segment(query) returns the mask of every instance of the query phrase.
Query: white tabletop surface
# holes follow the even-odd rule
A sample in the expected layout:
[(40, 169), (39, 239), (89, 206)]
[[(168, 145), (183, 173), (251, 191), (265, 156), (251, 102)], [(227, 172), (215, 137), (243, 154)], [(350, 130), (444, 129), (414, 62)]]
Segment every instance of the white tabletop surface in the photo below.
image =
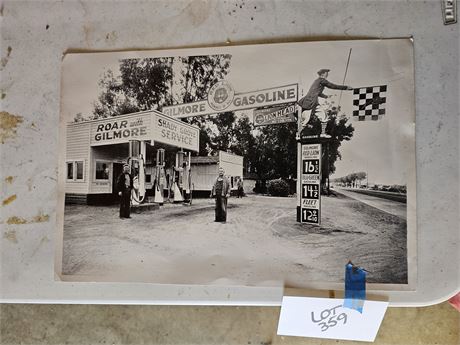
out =
[[(68, 50), (95, 51), (171, 48), (247, 42), (278, 42), (292, 40), (413, 37), (415, 49), (416, 85), (417, 224), (418, 228), (418, 279), (416, 291), (381, 292), (389, 297), (391, 306), (417, 306), (433, 304), (446, 299), (460, 289), (459, 202), (459, 24), (444, 25), (440, 1), (229, 1), (151, 1), (141, 2), (29, 1), (4, 1), (1, 6), (1, 111), (23, 117), (15, 132), (1, 144), (1, 162), (2, 198), (15, 194), (16, 202), (1, 207), (1, 283), (0, 300), (6, 302), (80, 303), (280, 305), (283, 288), (158, 285), (135, 283), (72, 283), (55, 281), (53, 271), (57, 192), (58, 137), (61, 58)], [(27, 220), (26, 224), (10, 224), (6, 221), (14, 216)]]

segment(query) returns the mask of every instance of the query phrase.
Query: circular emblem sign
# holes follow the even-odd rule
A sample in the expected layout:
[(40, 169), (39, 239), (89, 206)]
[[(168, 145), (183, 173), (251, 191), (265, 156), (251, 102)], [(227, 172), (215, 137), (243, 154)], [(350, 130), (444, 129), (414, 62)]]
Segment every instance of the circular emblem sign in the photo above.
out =
[(264, 120), (264, 116), (262, 115), (258, 115), (255, 117), (255, 121), (258, 125), (259, 124), (263, 123)]
[(225, 109), (232, 103), (234, 96), (234, 91), (230, 84), (226, 80), (221, 80), (215, 84), (211, 87), (208, 93), (208, 102), (211, 108), (217, 111), (221, 111)]

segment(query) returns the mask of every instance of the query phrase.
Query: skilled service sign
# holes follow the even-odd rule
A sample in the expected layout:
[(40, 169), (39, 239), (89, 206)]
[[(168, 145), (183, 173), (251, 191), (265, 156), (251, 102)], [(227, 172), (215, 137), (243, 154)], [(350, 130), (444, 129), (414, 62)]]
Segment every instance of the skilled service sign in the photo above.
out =
[(181, 118), (206, 115), (224, 112), (264, 107), (277, 105), (285, 103), (296, 102), (298, 95), (298, 85), (294, 84), (272, 88), (243, 93), (235, 93), (231, 85), (226, 80), (221, 80), (212, 86), (209, 91), (207, 100), (181, 104), (165, 107), (161, 110), (164, 114), (175, 118)]
[(321, 144), (310, 144), (301, 146), (302, 162), (301, 195), (301, 223), (305, 223), (320, 224), (321, 210)]
[(263, 109), (258, 109), (254, 110), (253, 116), (253, 120), (254, 126), (261, 126), (275, 124), (285, 123), (292, 122), (296, 122), (295, 114), (296, 110), (295, 104), (279, 107), (274, 107)]

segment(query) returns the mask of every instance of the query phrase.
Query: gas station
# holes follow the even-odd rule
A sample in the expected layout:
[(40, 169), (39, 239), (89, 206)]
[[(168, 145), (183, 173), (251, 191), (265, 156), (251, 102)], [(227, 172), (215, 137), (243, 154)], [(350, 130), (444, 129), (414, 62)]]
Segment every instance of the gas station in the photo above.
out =
[[(181, 121), (182, 118), (215, 114), (227, 111), (254, 109), (254, 126), (273, 125), (296, 121), (301, 129), (301, 110), (295, 103), (298, 99), (298, 84), (293, 84), (242, 93), (236, 93), (227, 81), (221, 80), (211, 87), (206, 100), (164, 107), (161, 113), (155, 110), (121, 115), (112, 118), (67, 124), (66, 171), (66, 203), (102, 204), (117, 201), (116, 179), (122, 171), (123, 163), (129, 163), (134, 180), (134, 186), (131, 199), (133, 207), (149, 204), (163, 205), (165, 200), (176, 203), (191, 203), (193, 186), (192, 177), (197, 178), (196, 174), (191, 173), (192, 159), (191, 152), (199, 152), (199, 128)], [(321, 145), (319, 136), (308, 138), (298, 138), (297, 159), (297, 221), (302, 223), (321, 224), (321, 187)]]
[(67, 124), (66, 161), (66, 177), (65, 190), (67, 203), (100, 204), (110, 203), (117, 199), (116, 181), (121, 172), (125, 163), (129, 163), (134, 181), (134, 186), (131, 197), (133, 206), (149, 202), (162, 205), (165, 199), (175, 203), (190, 202), (192, 185), (190, 177), (191, 153), (199, 151), (199, 128), (170, 117), (156, 111), (146, 111), (117, 116), (117, 117)]

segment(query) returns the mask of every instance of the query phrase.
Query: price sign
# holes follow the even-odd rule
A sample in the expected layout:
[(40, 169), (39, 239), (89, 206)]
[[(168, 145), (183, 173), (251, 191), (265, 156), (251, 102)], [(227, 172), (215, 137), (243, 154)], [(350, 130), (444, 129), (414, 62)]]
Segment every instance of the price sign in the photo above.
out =
[(314, 209), (302, 208), (302, 216), (301, 218), (302, 222), (309, 223), (319, 224), (319, 211), (316, 209)]
[(302, 145), (301, 149), (302, 155), (302, 167), (301, 190), (301, 222), (303, 223), (320, 224), (321, 205), (320, 201), (321, 191), (320, 185), (321, 181), (321, 144), (309, 144), (307, 145)]
[(302, 198), (307, 199), (319, 199), (319, 185), (317, 184), (302, 184)]
[(307, 160), (303, 160), (303, 174), (319, 174), (320, 170), (319, 161), (319, 159), (305, 159)]

